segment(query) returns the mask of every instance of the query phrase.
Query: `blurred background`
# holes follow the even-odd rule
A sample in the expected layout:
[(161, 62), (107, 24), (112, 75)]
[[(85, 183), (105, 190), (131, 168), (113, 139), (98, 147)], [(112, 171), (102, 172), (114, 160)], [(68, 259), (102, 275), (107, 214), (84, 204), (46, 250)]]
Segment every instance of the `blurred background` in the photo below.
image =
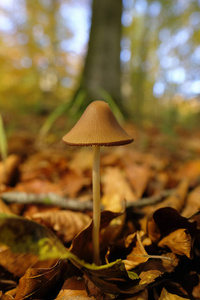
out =
[[(90, 101), (100, 99), (108, 101), (119, 118), (123, 115), (125, 119), (138, 123), (148, 123), (164, 124), (165, 129), (178, 123), (184, 126), (190, 127), (199, 125), (200, 115), (200, 0), (108, 0), (0, 0), (0, 110), (6, 126), (13, 129), (18, 126), (25, 119), (23, 126), (33, 127), (37, 130), (42, 127), (43, 133), (47, 133), (56, 121), (62, 117), (74, 120), (81, 114)], [(36, 121), (30, 124), (29, 115), (36, 117)], [(43, 121), (37, 122), (39, 115)]]

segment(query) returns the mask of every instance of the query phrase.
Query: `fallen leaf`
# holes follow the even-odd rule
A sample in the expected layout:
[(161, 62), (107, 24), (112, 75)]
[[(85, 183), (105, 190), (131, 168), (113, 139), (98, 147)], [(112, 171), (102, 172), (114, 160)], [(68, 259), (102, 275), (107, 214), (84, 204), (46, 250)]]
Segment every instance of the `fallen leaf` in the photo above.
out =
[(189, 161), (184, 164), (183, 163), (174, 175), (176, 179), (181, 180), (188, 180), (189, 184), (192, 185), (197, 181), (200, 176), (200, 159), (196, 159)]
[(97, 299), (93, 297), (89, 297), (85, 288), (84, 280), (79, 277), (75, 276), (72, 277), (68, 278), (64, 283), (59, 293), (55, 299), (58, 300), (75, 300)]
[(40, 259), (67, 258), (68, 255), (70, 255), (68, 251), (56, 236), (48, 228), (41, 225), (31, 220), (21, 217), (0, 213), (0, 243), (5, 245), (9, 247), (13, 252), (18, 253), (31, 253), (36, 255)]
[[(98, 287), (103, 289), (104, 292), (113, 293), (131, 293), (139, 291), (143, 289), (143, 286), (137, 286), (138, 276), (135, 272), (126, 271), (125, 266), (122, 260), (118, 260), (107, 265), (97, 266), (94, 264), (88, 264), (66, 249), (56, 236), (47, 228), (33, 221), (24, 218), (4, 214), (0, 214), (0, 243), (5, 244), (8, 246), (14, 251), (18, 253), (33, 253), (38, 255), (39, 259), (43, 259), (58, 258), (63, 259), (68, 258), (73, 264), (84, 272)], [(105, 227), (115, 215), (120, 215), (110, 212), (104, 212), (102, 219), (101, 226)], [(79, 251), (80, 254), (83, 250), (82, 246), (84, 242), (83, 240), (81, 245), (77, 243), (76, 251)], [(74, 240), (77, 242), (77, 237), (81, 235), (87, 237), (84, 232), (89, 232), (86, 230), (81, 232)], [(92, 231), (90, 227), (88, 231)], [(77, 247), (81, 248), (78, 250)]]
[(0, 198), (0, 213), (3, 213), (12, 214), (12, 212), (8, 205), (6, 205)]
[(141, 235), (145, 233), (137, 232), (133, 234), (128, 236), (125, 241), (125, 246), (126, 248), (130, 248), (132, 249), (130, 253), (129, 253), (124, 261), (126, 270), (130, 270), (134, 268), (140, 264), (145, 262), (149, 259), (148, 254), (145, 249), (143, 245), (141, 239)]
[(79, 191), (83, 188), (89, 186), (91, 186), (92, 182), (91, 178), (92, 177), (88, 178), (82, 173), (74, 169), (68, 169), (61, 179), (59, 185), (62, 191), (62, 193), (70, 197), (76, 197)]
[(147, 214), (148, 214), (152, 213), (160, 208), (165, 207), (171, 207), (175, 209), (180, 212), (182, 212), (181, 211), (185, 205), (188, 188), (188, 182), (189, 181), (185, 180), (181, 182), (173, 193), (168, 197), (161, 202), (157, 204), (143, 208), (143, 211)]
[(181, 216), (189, 217), (194, 214), (195, 211), (199, 211), (200, 209), (200, 185), (195, 188), (195, 189), (190, 192), (187, 198), (187, 201), (186, 205), (181, 214), (183, 215)]
[(188, 299), (190, 298), (181, 297), (177, 295), (170, 293), (164, 288), (163, 287), (161, 294), (159, 298), (159, 300), (181, 300)]
[(140, 285), (144, 285), (144, 287), (148, 286), (150, 283), (154, 282), (157, 278), (166, 273), (170, 273), (173, 272), (179, 261), (176, 257), (176, 255), (172, 253), (167, 253), (164, 255), (162, 255), (158, 258), (151, 258), (153, 259), (147, 261), (143, 264), (139, 265), (135, 270), (140, 278), (140, 282), (139, 283)]
[(78, 212), (59, 210), (60, 211), (49, 211), (38, 213), (36, 213), (31, 216), (32, 219), (52, 229), (63, 242), (68, 242), (72, 240), (82, 229), (88, 225), (91, 220), (91, 219), (88, 215)]
[(32, 266), (38, 261), (38, 257), (36, 255), (29, 253), (12, 253), (9, 248), (5, 250), (0, 252), (0, 265), (2, 266), (15, 276), (20, 278), (20, 277), (24, 275), (27, 269)]
[(125, 169), (127, 178), (130, 182), (135, 192), (136, 196), (138, 199), (141, 198), (147, 186), (152, 174), (148, 166), (144, 165), (130, 164), (131, 165), (127, 165)]
[[(108, 167), (104, 170), (104, 174), (102, 176), (102, 187), (103, 195), (112, 195), (117, 194), (119, 198), (119, 201), (124, 202), (124, 200), (129, 201), (133, 201), (137, 199), (136, 195), (134, 193), (129, 185), (124, 173), (116, 167)], [(105, 209), (108, 209), (112, 211), (112, 209), (109, 202), (109, 196), (108, 199), (108, 204), (104, 202)]]
[(13, 155), (9, 155), (6, 159), (5, 162), (0, 162), (0, 184), (12, 185), (16, 180), (16, 178), (18, 175), (18, 168), (20, 164), (21, 160), (19, 156), (12, 154)]
[(62, 272), (63, 268), (67, 268), (66, 262), (59, 260), (56, 265), (51, 268), (29, 268), (26, 272), (24, 276), (20, 278), (15, 298), (15, 300), (30, 299), (44, 299), (42, 298), (54, 299), (59, 290), (62, 285), (63, 276)]
[(14, 299), (11, 295), (3, 293), (4, 292), (0, 291), (0, 300), (13, 300)]
[(198, 233), (198, 229), (196, 228), (197, 224), (194, 222), (189, 222), (186, 218), (181, 216), (178, 211), (170, 207), (164, 207), (166, 208), (161, 208), (155, 211), (152, 217), (148, 220), (147, 225), (147, 229), (148, 235), (152, 242), (157, 243), (157, 242), (171, 233), (181, 228), (183, 229), (187, 229), (192, 238)]
[[(92, 234), (93, 226), (92, 220), (91, 219), (91, 223), (75, 237), (70, 248), (70, 251), (74, 254), (81, 259), (83, 259), (88, 262), (92, 262), (93, 252)], [(120, 213), (115, 213), (108, 211), (103, 211), (101, 214), (101, 219), (100, 228), (101, 230), (107, 227), (111, 221), (115, 218), (120, 216), (122, 214)], [(101, 231), (100, 233), (100, 241), (102, 240)], [(108, 244), (103, 246), (107, 248)], [(100, 246), (101, 248), (101, 244), (100, 242)]]
[(191, 258), (192, 254), (192, 249), (193, 243), (192, 238), (187, 229), (183, 229), (181, 228), (172, 232), (159, 241), (158, 246), (161, 247), (166, 247), (170, 248), (170, 250), (176, 254), (180, 255), (184, 255), (188, 257), (189, 258)]

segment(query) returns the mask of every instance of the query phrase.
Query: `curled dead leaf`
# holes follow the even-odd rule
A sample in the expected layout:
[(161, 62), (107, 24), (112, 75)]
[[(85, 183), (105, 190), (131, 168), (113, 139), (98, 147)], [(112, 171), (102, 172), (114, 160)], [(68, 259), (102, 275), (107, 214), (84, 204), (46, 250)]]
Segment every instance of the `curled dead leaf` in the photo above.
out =
[(172, 232), (161, 240), (159, 241), (158, 246), (161, 247), (166, 247), (170, 248), (170, 250), (176, 254), (180, 255), (184, 255), (188, 257), (189, 258), (191, 258), (192, 254), (192, 245), (193, 243), (192, 238), (187, 229), (179, 228), (181, 229), (176, 230)]

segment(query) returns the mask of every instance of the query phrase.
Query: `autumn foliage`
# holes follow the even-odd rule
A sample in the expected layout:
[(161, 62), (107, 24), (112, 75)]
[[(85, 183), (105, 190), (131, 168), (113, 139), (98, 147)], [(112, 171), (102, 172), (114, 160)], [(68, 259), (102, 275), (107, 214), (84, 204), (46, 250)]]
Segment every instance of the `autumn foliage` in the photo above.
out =
[(1, 299), (59, 299), (160, 299), (199, 299), (200, 291), (200, 227), (199, 211), (200, 205), (200, 145), (198, 132), (189, 135), (185, 132), (179, 132), (176, 139), (172, 139), (153, 129), (141, 133), (131, 125), (128, 130), (132, 130), (136, 145), (116, 148), (103, 148), (101, 155), (101, 199), (102, 205), (100, 238), (101, 258), (101, 266), (92, 265), (92, 210), (91, 179), (92, 151), (88, 148), (67, 148), (62, 145), (38, 148), (33, 138), (33, 143), (27, 147), (10, 138), (9, 145), (10, 153), (5, 162), (0, 162), (0, 189), (1, 193), (0, 212), (0, 279)]

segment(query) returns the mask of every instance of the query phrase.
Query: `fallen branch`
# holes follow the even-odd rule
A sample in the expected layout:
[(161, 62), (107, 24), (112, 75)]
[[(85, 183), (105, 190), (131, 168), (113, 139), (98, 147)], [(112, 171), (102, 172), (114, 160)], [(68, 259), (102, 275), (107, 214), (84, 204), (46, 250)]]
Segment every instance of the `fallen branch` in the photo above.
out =
[(76, 199), (71, 199), (60, 196), (54, 193), (48, 193), (44, 194), (44, 193), (39, 194), (20, 192), (12, 191), (14, 192), (8, 192), (2, 193), (1, 198), (4, 201), (8, 203), (30, 204), (40, 204), (58, 206), (62, 208), (76, 211), (77, 210), (81, 211), (88, 210), (92, 210), (93, 203), (90, 201), (86, 201), (82, 202)]
[(138, 208), (147, 206), (156, 204), (156, 203), (160, 202), (164, 199), (172, 194), (175, 190), (176, 189), (167, 189), (169, 190), (164, 190), (162, 191), (158, 194), (148, 197), (139, 199), (135, 201), (129, 201), (126, 203), (126, 207), (129, 208)]
[[(71, 199), (64, 197), (58, 195), (54, 193), (38, 194), (13, 191), (11, 192), (6, 192), (1, 195), (2, 200), (8, 203), (31, 204), (37, 204), (50, 205), (57, 206), (62, 208), (71, 210), (78, 211), (92, 210), (93, 204), (91, 200), (81, 202), (77, 199)], [(130, 201), (126, 202), (126, 208), (130, 209), (133, 208), (138, 208), (150, 205), (153, 205), (161, 201), (166, 197), (170, 196), (174, 192), (174, 188), (169, 190), (164, 190), (158, 194), (148, 197), (139, 199), (136, 201)], [(102, 208), (103, 211), (103, 205)]]

